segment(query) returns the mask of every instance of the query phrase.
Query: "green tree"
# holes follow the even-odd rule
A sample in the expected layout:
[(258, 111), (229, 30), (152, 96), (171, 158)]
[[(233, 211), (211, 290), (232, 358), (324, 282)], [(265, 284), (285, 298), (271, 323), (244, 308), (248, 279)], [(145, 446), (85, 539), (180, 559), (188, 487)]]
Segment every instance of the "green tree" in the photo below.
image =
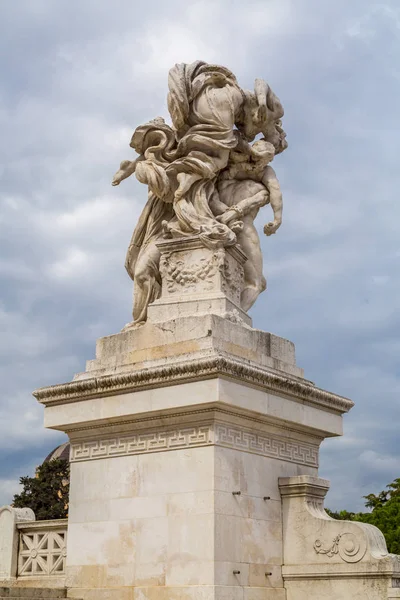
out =
[(330, 509), (326, 508), (326, 512), (333, 518), (339, 520), (354, 520), (355, 514), (356, 513), (348, 512), (347, 510), (343, 510), (338, 512), (332, 511)]
[(334, 512), (326, 510), (331, 517), (342, 520), (350, 520), (368, 523), (377, 527), (381, 530), (385, 537), (389, 552), (396, 554), (400, 554), (400, 477), (388, 485), (386, 489), (379, 493), (378, 495), (370, 494), (364, 497), (366, 507), (372, 510), (369, 512), (351, 513), (347, 511)]
[(23, 487), (22, 493), (14, 495), (13, 506), (17, 508), (29, 507), (33, 510), (37, 520), (56, 519), (66, 518), (68, 513), (69, 487), (69, 461), (60, 459), (53, 459), (37, 467), (34, 477), (25, 476), (20, 478), (20, 483)]

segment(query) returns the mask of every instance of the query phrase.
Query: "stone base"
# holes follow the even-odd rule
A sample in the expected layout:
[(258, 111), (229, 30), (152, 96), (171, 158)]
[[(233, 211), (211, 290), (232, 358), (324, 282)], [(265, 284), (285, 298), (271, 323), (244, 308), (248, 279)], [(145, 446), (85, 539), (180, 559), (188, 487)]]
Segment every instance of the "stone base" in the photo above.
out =
[(233, 357), (250, 366), (265, 368), (304, 380), (303, 370), (296, 366), (294, 345), (289, 341), (269, 333), (247, 327), (240, 321), (234, 322), (214, 314), (207, 314), (177, 318), (155, 323), (149, 321), (142, 327), (99, 339), (96, 345), (96, 359), (87, 362), (86, 372), (76, 375), (75, 380), (127, 372), (133, 373), (140, 370), (179, 364), (184, 365), (189, 361), (199, 361), (216, 357)]
[[(76, 449), (71, 467), (71, 478), (76, 483), (71, 494), (67, 581), (70, 596), (81, 598), (103, 597), (152, 599), (161, 596), (167, 599), (179, 597), (242, 597), (244, 588), (246, 597), (280, 599), (284, 597), (281, 569), (282, 554), (281, 504), (277, 484), (277, 474), (316, 473), (315, 467), (299, 467), (296, 463), (240, 451), (236, 448), (212, 445), (212, 440), (206, 438), (207, 428), (202, 429), (206, 445), (201, 446), (196, 428), (181, 428), (176, 442), (169, 436), (169, 449), (133, 454), (127, 454), (99, 459), (94, 454), (85, 459), (76, 460)], [(239, 435), (237, 429), (225, 430), (225, 435)], [(142, 443), (151, 436), (147, 433), (141, 439)], [(181, 448), (174, 449), (174, 443)]]
[(162, 323), (148, 323), (141, 328), (98, 340), (96, 358), (73, 382), (37, 391), (36, 396), (45, 406), (45, 426), (67, 432), (71, 441), (71, 481), (68, 532), (67, 580), (70, 598), (136, 598), (141, 600), (157, 598), (236, 598), (285, 600), (282, 572), (284, 547), (281, 500), (278, 485), (278, 477), (317, 476), (319, 446), (324, 437), (342, 434), (342, 413), (352, 407), (351, 401), (321, 390), (305, 379), (296, 363), (293, 343), (215, 315), (184, 317)]
[(17, 585), (3, 587), (0, 580), (0, 600), (59, 600), (67, 597), (67, 589), (64, 587), (54, 587), (54, 583), (51, 580), (47, 582), (48, 587), (41, 587), (40, 584), (44, 582), (38, 581), (37, 583), (39, 587), (35, 587), (35, 582), (23, 582), (19, 581)]
[(244, 274), (244, 265), (248, 259), (238, 245), (227, 248), (206, 248), (198, 236), (179, 239), (160, 241), (157, 245), (161, 253), (160, 270), (162, 277), (162, 291), (161, 298), (149, 306), (148, 317), (150, 321), (163, 322), (182, 317), (213, 314), (243, 322), (251, 326), (251, 318), (241, 309), (241, 292), (243, 288)]
[(149, 322), (160, 323), (181, 318), (190, 317), (194, 315), (204, 317), (210, 315), (218, 315), (230, 321), (245, 324), (251, 326), (252, 322), (251, 318), (239, 307), (223, 295), (219, 294), (212, 295), (208, 294), (206, 297), (202, 298), (198, 295), (189, 295), (185, 298), (185, 302), (181, 302), (177, 299), (159, 299), (149, 306), (148, 313), (148, 318)]
[(256, 587), (250, 588), (238, 586), (200, 586), (192, 585), (190, 586), (138, 586), (134, 588), (100, 588), (89, 590), (87, 588), (75, 589), (71, 588), (68, 592), (68, 598), (91, 600), (98, 600), (98, 598), (105, 598), (108, 600), (286, 600), (286, 592), (284, 588), (258, 588)]
[[(317, 478), (319, 446), (326, 437), (342, 435), (342, 416), (354, 405), (351, 401), (316, 387), (296, 364), (293, 343), (252, 328), (240, 305), (245, 257), (239, 248), (205, 249), (197, 238), (161, 242), (162, 297), (149, 308), (149, 319), (144, 326), (98, 340), (95, 359), (72, 382), (39, 390), (34, 394), (45, 407), (45, 426), (68, 433), (71, 443), (71, 468), (67, 566), (68, 597), (89, 600), (307, 600), (395, 598), (396, 562), (387, 555), (382, 539), (358, 525), (330, 521), (321, 508), (321, 492), (327, 485)], [(352, 533), (342, 548), (340, 541)]]
[(287, 600), (364, 600), (385, 600), (391, 598), (400, 598), (400, 557), (388, 554), (384, 537), (376, 527), (362, 523), (334, 520), (324, 511), (323, 500), (329, 488), (329, 482), (319, 478), (307, 476), (280, 478), (279, 484), (283, 502), (283, 534), (285, 539), (283, 577), (287, 594)]

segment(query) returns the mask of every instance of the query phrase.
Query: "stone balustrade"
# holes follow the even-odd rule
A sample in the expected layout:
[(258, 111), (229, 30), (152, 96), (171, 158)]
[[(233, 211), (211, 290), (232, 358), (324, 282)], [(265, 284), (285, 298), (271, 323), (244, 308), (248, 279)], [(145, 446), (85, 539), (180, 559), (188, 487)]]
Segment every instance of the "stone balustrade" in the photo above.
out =
[(65, 574), (65, 568), (67, 549), (67, 519), (36, 521), (33, 511), (29, 509), (16, 509), (10, 506), (0, 507), (0, 580), (9, 582), (30, 578), (35, 580), (37, 585), (37, 578), (43, 578), (47, 585), (50, 577), (59, 579), (61, 584)]
[(19, 532), (19, 543), (18, 556), (17, 577), (36, 576), (59, 576), (65, 574), (65, 567), (67, 548), (67, 519), (57, 520), (37, 521), (17, 524), (17, 528)]

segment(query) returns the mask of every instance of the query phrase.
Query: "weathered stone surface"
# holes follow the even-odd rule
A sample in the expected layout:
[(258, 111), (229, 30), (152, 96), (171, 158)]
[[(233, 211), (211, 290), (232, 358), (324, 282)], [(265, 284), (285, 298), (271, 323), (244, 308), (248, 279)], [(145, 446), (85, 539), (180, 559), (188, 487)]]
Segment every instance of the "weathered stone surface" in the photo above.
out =
[(244, 361), (249, 365), (268, 368), (303, 379), (303, 370), (298, 367), (295, 362), (294, 345), (288, 341), (268, 333), (243, 326), (243, 323), (230, 321), (217, 315), (208, 314), (198, 316), (178, 317), (167, 322), (148, 322), (142, 328), (99, 339), (96, 348), (96, 359), (88, 362), (86, 372), (75, 377), (75, 381), (90, 377), (137, 371), (146, 368), (164, 367), (188, 360), (198, 360), (215, 356), (230, 356)]
[(61, 598), (66, 598), (67, 594), (67, 588), (41, 587), (23, 587), (19, 585), (8, 587), (0, 587), (0, 598), (3, 599), (18, 599), (16, 598), (27, 600), (37, 599), (44, 600), (53, 600)]

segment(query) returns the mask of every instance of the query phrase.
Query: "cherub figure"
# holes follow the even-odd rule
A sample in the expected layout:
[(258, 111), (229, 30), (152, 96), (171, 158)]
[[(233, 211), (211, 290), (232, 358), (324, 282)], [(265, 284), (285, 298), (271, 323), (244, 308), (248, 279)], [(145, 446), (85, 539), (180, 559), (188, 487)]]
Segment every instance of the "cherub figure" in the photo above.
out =
[(266, 282), (263, 272), (263, 261), (259, 237), (254, 222), (260, 208), (270, 203), (274, 214), (274, 220), (264, 226), (264, 233), (268, 236), (276, 232), (282, 221), (282, 196), (279, 184), (275, 172), (269, 163), (273, 160), (275, 153), (275, 146), (264, 139), (258, 140), (252, 146), (237, 132), (238, 144), (231, 153), (227, 167), (219, 176), (217, 186), (218, 194), (214, 194), (211, 204), (211, 208), (219, 221), (231, 227), (240, 220), (243, 224), (241, 230), (237, 232), (237, 240), (248, 258), (244, 268), (245, 272), (245, 286), (242, 292), (241, 301), (242, 308), (246, 311), (252, 306), (260, 293), (266, 289)]

